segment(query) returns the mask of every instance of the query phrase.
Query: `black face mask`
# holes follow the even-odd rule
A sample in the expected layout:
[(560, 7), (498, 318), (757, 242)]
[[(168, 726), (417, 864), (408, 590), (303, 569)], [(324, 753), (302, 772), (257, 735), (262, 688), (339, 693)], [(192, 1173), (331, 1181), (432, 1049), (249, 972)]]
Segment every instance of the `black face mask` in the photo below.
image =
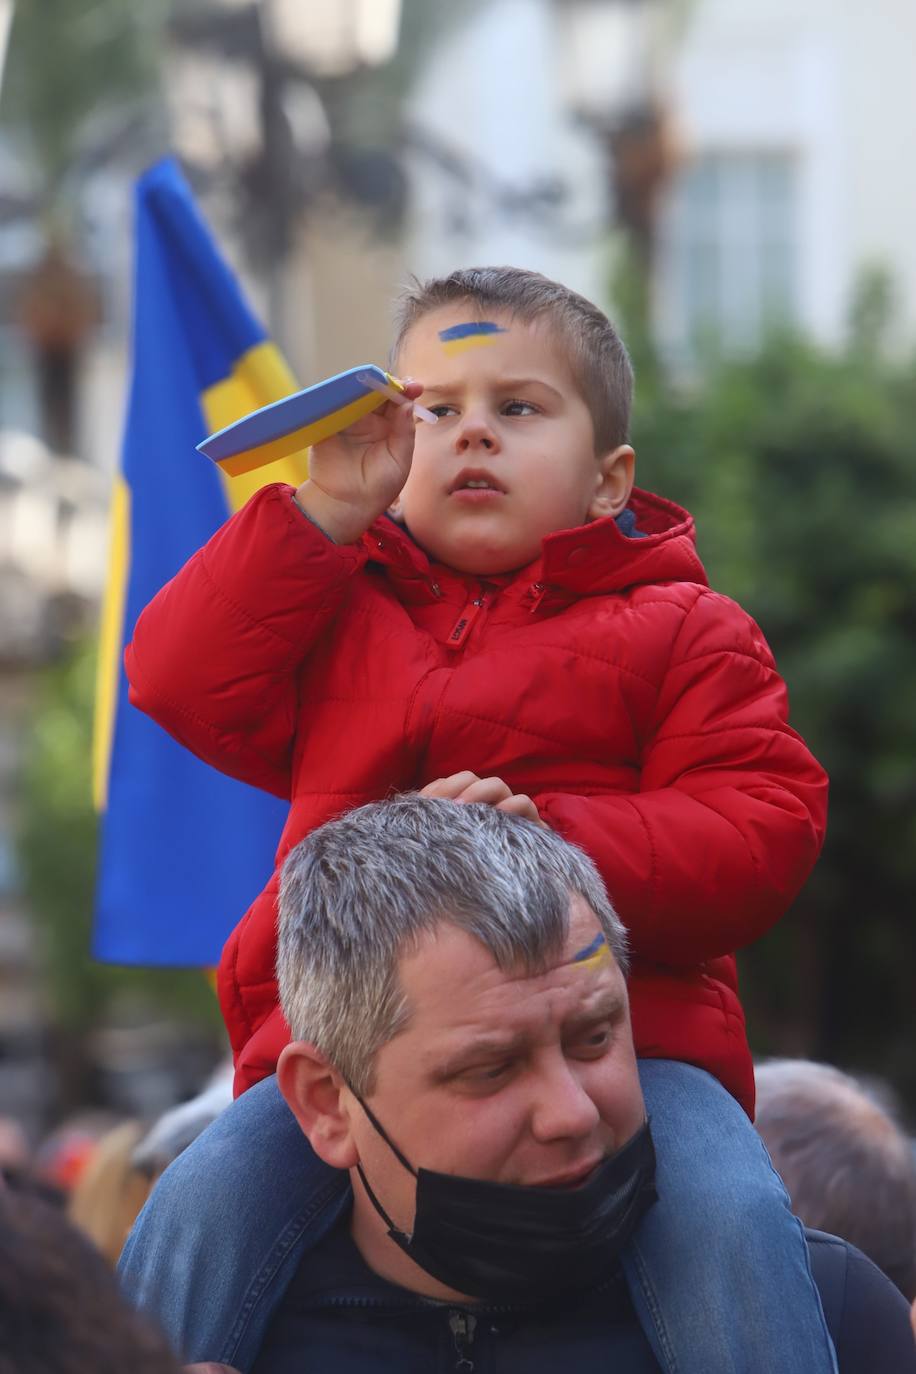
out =
[(369, 1199), (389, 1229), (389, 1237), (426, 1272), (460, 1293), (497, 1302), (509, 1302), (551, 1295), (608, 1278), (619, 1255), (657, 1195), (655, 1188), (655, 1154), (648, 1121), (620, 1150), (603, 1161), (582, 1185), (567, 1189), (509, 1185), (413, 1168), (394, 1144), (368, 1107), (361, 1102), (367, 1117), (401, 1163), (417, 1180), (414, 1232), (410, 1235), (396, 1228), (373, 1193), (360, 1164), (357, 1168)]

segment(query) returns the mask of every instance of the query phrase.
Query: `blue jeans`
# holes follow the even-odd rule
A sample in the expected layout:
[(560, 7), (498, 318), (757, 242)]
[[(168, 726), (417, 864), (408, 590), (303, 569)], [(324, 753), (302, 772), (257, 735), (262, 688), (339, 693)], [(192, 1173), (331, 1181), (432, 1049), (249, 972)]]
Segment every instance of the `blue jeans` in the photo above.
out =
[[(673, 1061), (642, 1060), (639, 1071), (656, 1145), (660, 1201), (647, 1213), (623, 1258), (639, 1319), (665, 1374), (835, 1374), (836, 1366), (799, 1223), (790, 1214), (784, 1189), (745, 1113), (717, 1081), (701, 1070)], [(129, 1237), (120, 1265), (123, 1287), (133, 1302), (157, 1319), (185, 1361), (221, 1360), (245, 1371), (253, 1365), (272, 1316), (308, 1247), (319, 1243), (350, 1200), (348, 1175), (323, 1164), (311, 1151), (271, 1077), (251, 1088), (178, 1157), (161, 1178)]]
[(647, 1214), (623, 1258), (632, 1300), (665, 1374), (836, 1374), (836, 1360), (811, 1272), (801, 1224), (791, 1213), (789, 1200), (760, 1139), (743, 1110), (718, 1081), (700, 1069), (671, 1060), (639, 1060), (640, 1077), (657, 1153), (658, 1202)]

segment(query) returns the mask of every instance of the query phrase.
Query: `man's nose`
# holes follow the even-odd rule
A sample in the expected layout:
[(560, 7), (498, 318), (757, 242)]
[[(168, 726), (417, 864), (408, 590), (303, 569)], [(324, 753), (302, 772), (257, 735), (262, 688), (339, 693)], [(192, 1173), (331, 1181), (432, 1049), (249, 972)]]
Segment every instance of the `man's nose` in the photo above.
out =
[(535, 1138), (544, 1143), (555, 1140), (580, 1138), (591, 1133), (600, 1120), (600, 1114), (595, 1103), (584, 1087), (573, 1067), (564, 1058), (538, 1080), (536, 1099), (531, 1111), (531, 1129)]
[(463, 417), (455, 438), (456, 451), (461, 454), (480, 449), (488, 453), (499, 452), (499, 444), (497, 436), (488, 416), (482, 411), (469, 411)]

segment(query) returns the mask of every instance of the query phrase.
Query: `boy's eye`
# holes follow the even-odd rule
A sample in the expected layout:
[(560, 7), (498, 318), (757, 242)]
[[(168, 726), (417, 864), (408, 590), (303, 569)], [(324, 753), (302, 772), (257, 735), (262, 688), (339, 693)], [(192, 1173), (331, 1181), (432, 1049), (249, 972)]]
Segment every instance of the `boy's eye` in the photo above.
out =
[(445, 403), (441, 403), (436, 405), (431, 405), (427, 408), (439, 418), (443, 418), (447, 413), (454, 413), (455, 407)]
[(509, 416), (515, 416), (520, 417), (538, 413), (537, 407), (526, 401), (514, 399), (503, 404), (503, 413)]

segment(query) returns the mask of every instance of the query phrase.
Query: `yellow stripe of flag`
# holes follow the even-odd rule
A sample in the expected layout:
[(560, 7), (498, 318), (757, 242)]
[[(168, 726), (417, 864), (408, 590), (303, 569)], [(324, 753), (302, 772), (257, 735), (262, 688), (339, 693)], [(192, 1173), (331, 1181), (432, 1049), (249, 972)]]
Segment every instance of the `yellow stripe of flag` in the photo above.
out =
[[(207, 388), (201, 395), (201, 402), (207, 424), (211, 433), (223, 428), (255, 410), (291, 394), (298, 389), (293, 375), (275, 344), (268, 339), (255, 345), (239, 358), (230, 376)], [(227, 470), (227, 465), (219, 465), (226, 478), (226, 486), (231, 509), (238, 510), (255, 491), (273, 482), (286, 482), (297, 487), (307, 476), (307, 450), (299, 443), (283, 452), (277, 451), (274, 460), (262, 467), (263, 456), (259, 457), (257, 468), (240, 467), (234, 471)], [(240, 461), (251, 456), (239, 455)]]

